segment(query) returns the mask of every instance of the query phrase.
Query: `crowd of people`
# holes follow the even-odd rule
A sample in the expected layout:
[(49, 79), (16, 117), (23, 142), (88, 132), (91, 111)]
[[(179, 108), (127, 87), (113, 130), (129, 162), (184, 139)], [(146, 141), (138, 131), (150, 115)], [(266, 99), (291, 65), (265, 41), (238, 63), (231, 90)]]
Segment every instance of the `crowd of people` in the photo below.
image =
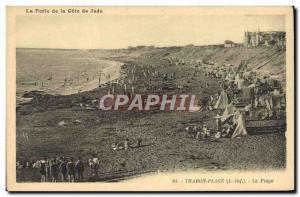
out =
[[(17, 168), (35, 168), (39, 169), (39, 171), (41, 178), (41, 182), (80, 182), (84, 180), (85, 163), (80, 156), (76, 159), (72, 157), (68, 158), (62, 157), (55, 157), (53, 158), (44, 158), (35, 162), (31, 161), (17, 162)], [(98, 177), (98, 172), (100, 165), (99, 158), (95, 157), (88, 159), (89, 172), (89, 176)]]
[[(81, 182), (87, 179), (92, 178), (98, 178), (100, 169), (100, 162), (97, 156), (93, 154), (93, 157), (88, 159), (85, 162), (80, 156), (76, 159), (73, 157), (65, 158), (67, 157), (62, 157), (44, 158), (40, 160), (36, 161), (30, 161), (26, 160), (18, 161), (16, 166), (18, 169), (31, 168), (39, 169), (39, 172), (41, 177), (40, 182)], [(111, 146), (111, 151), (126, 150), (130, 148), (137, 148), (142, 146), (142, 139), (138, 138), (135, 142), (130, 142), (129, 138), (124, 139), (126, 140), (120, 141), (114, 141)], [(88, 165), (88, 169), (84, 168)], [(88, 171), (85, 173), (83, 172)], [(86, 177), (83, 176), (86, 175)]]

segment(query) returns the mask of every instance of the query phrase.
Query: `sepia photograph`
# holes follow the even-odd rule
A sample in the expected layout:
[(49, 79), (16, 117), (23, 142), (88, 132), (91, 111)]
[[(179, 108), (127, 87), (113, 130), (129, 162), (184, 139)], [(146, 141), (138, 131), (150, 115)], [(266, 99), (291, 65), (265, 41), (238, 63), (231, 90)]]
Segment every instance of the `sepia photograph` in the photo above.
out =
[(294, 191), (294, 36), (293, 7), (64, 7), (18, 7), (8, 6), (7, 11), (7, 183), (8, 191), (222, 191)]

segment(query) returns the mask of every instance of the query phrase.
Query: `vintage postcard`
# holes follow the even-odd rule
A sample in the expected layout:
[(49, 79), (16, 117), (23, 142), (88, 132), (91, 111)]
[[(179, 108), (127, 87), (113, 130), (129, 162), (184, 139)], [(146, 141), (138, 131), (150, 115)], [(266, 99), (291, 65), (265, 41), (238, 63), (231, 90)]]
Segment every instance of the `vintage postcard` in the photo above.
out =
[(7, 6), (7, 191), (294, 191), (294, 150), (294, 11), (292, 6), (278, 7), (68, 7), (27, 7)]

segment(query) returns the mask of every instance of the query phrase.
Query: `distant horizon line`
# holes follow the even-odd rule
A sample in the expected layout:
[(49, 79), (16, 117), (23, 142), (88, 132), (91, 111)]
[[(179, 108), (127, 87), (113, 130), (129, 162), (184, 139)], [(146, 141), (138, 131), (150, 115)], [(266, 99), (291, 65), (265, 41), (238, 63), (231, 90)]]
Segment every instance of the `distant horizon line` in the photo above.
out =
[[(57, 48), (39, 47), (16, 47), (16, 49), (31, 49), (36, 50), (40, 49), (51, 50), (113, 50), (130, 49), (132, 46), (132, 48), (145, 47), (163, 48), (179, 47), (196, 46), (219, 46), (224, 45), (224, 43), (220, 43), (218, 44), (213, 44), (199, 45), (189, 44), (185, 45), (181, 45), (175, 46), (177, 45), (164, 46), (146, 45), (129, 46), (125, 48)], [(244, 43), (240, 43), (234, 42), (234, 44), (242, 44)]]

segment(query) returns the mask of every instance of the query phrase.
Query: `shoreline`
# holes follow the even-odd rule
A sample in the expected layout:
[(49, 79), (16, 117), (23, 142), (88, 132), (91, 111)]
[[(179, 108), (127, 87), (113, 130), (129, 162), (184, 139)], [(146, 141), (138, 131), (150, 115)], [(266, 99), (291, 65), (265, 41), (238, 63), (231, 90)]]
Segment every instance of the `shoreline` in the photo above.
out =
[[(104, 59), (103, 61), (110, 65), (106, 67), (101, 70), (101, 80), (99, 79), (100, 77), (95, 78), (93, 75), (93, 79), (87, 82), (84, 82), (79, 84), (67, 86), (61, 85), (63, 86), (57, 87), (57, 84), (55, 88), (47, 87), (35, 86), (32, 84), (27, 85), (29, 86), (20, 85), (16, 85), (20, 87), (18, 89), (17, 87), (17, 105), (27, 103), (31, 101), (32, 99), (24, 97), (24, 94), (35, 91), (39, 91), (54, 96), (65, 96), (94, 90), (100, 86), (112, 81), (119, 79), (121, 75), (121, 68), (124, 64), (124, 63), (117, 61)], [(23, 89), (29, 89), (27, 90), (22, 90)]]

